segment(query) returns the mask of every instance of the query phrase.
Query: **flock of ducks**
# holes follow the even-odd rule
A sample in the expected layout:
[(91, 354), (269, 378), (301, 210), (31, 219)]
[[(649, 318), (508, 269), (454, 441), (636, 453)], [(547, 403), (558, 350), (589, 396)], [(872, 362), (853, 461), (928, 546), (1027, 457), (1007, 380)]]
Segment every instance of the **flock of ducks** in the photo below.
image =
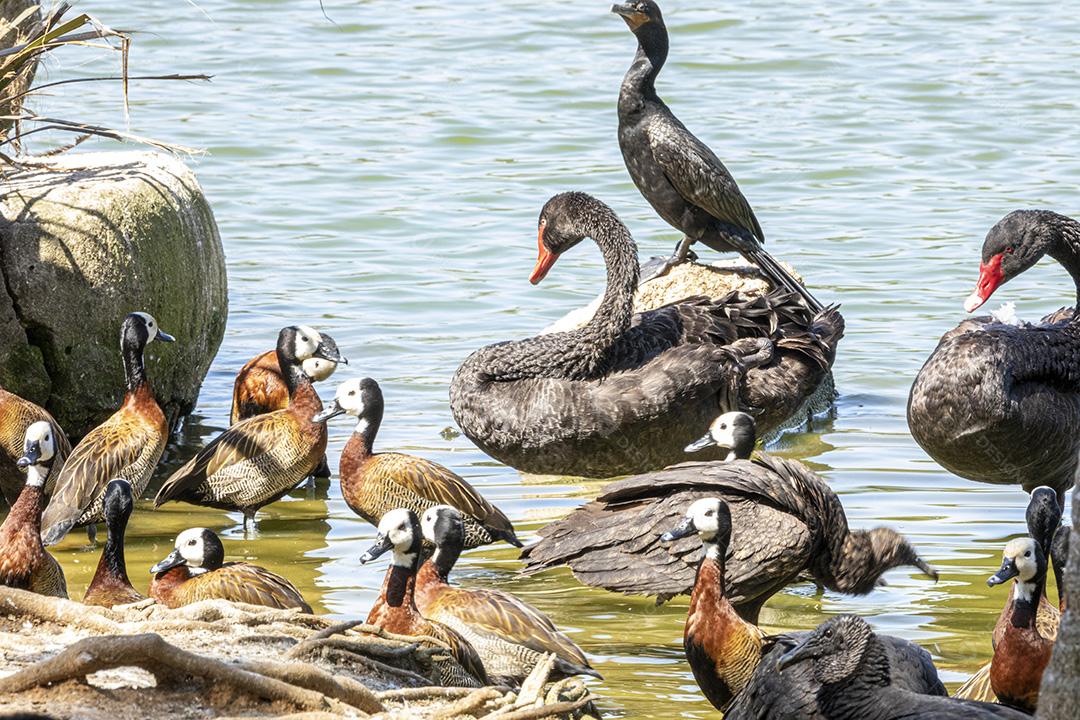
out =
[[(947, 333), (913, 384), (908, 413), (914, 438), (943, 466), (968, 478), (1020, 484), (1030, 491), (1026, 536), (1010, 541), (990, 585), (1013, 584), (993, 634), (994, 657), (954, 698), (948, 698), (928, 652), (910, 642), (876, 633), (858, 616), (838, 616), (807, 632), (769, 636), (756, 625), (763, 605), (779, 590), (806, 577), (838, 593), (871, 593), (889, 569), (909, 565), (935, 581), (938, 574), (903, 536), (889, 528), (852, 530), (837, 494), (803, 463), (753, 451), (759, 435), (781, 426), (829, 372), (844, 323), (835, 308), (825, 308), (764, 249), (761, 225), (725, 167), (662, 103), (653, 85), (668, 53), (668, 37), (658, 5), (648, 0), (614, 6), (639, 40), (619, 97), (619, 143), (632, 179), (660, 216), (685, 234), (674, 255), (649, 271), (652, 276), (687, 258), (694, 243), (738, 252), (757, 266), (776, 288), (764, 298), (689, 299), (635, 315), (632, 296), (642, 278), (633, 238), (609, 207), (585, 193), (563, 193), (547, 201), (538, 220), (538, 260), (530, 281), (541, 281), (561, 254), (588, 237), (597, 242), (608, 268), (607, 290), (593, 318), (579, 329), (488, 346), (466, 358), (451, 383), (450, 404), (458, 425), (484, 452), (522, 471), (625, 477), (604, 487), (597, 498), (548, 526), (522, 555), (527, 574), (565, 565), (585, 584), (663, 599), (691, 594), (684, 635), (685, 657), (705, 697), (728, 718), (1015, 718), (1033, 712), (1064, 604), (1063, 576), (1069, 537), (1061, 512), (1080, 448), (1080, 404), (1075, 390), (1080, 324), (1065, 310), (1034, 326), (1003, 317), (976, 318)], [(308, 326), (280, 330), (275, 348), (247, 362), (236, 378), (230, 426), (164, 481), (153, 506), (176, 501), (242, 513), (246, 531), (260, 510), (316, 475), (327, 475), (327, 422), (347, 414), (356, 424), (338, 462), (341, 492), (351, 510), (378, 528), (376, 543), (359, 558), (364, 564), (390, 552), (390, 566), (367, 621), (392, 632), (435, 639), (451, 648), (454, 661), (438, 669), (445, 685), (519, 684), (546, 654), (555, 655), (555, 676), (598, 675), (580, 648), (539, 611), (505, 591), (455, 586), (449, 578), (463, 550), (499, 541), (523, 547), (509, 519), (455, 472), (422, 458), (374, 448), (384, 413), (384, 395), (372, 378), (346, 380), (325, 406), (313, 386), (346, 362), (333, 338)], [(107, 539), (84, 603), (110, 607), (144, 600), (128, 578), (123, 536), (136, 500), (142, 498), (168, 439), (168, 428), (149, 384), (143, 356), (149, 342), (174, 340), (145, 312), (125, 316), (120, 331), (127, 390), (120, 408), (73, 447), (48, 411), (0, 389), (0, 486), (11, 508), (0, 529), (0, 584), (66, 598), (64, 571), (46, 549), (76, 528), (106, 525)], [(312, 612), (301, 593), (286, 579), (250, 563), (226, 561), (221, 540), (205, 527), (180, 532), (172, 552), (150, 569), (149, 597), (172, 608), (211, 598)], [(973, 312), (1002, 284), (1050, 254), (1080, 280), (1080, 223), (1048, 211), (1019, 211), (998, 222), (985, 241), (978, 285), (965, 307)], [(1058, 604), (1045, 596), (1049, 569), (1057, 575)]]

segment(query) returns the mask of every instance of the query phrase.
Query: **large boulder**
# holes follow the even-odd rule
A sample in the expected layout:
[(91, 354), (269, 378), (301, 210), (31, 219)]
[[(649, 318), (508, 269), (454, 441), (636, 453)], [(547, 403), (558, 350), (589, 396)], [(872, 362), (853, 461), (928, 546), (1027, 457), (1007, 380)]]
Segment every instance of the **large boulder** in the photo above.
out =
[(147, 311), (178, 341), (174, 344), (152, 343), (147, 350), (148, 375), (171, 425), (194, 408), (201, 383), (221, 342), (227, 318), (227, 286), (224, 253), (213, 215), (193, 173), (179, 159), (152, 152), (68, 154), (0, 175), (0, 270), (5, 284), (0, 295), (0, 385), (47, 407), (72, 436), (79, 437), (116, 409), (125, 389), (119, 346), (119, 327), (125, 313)]

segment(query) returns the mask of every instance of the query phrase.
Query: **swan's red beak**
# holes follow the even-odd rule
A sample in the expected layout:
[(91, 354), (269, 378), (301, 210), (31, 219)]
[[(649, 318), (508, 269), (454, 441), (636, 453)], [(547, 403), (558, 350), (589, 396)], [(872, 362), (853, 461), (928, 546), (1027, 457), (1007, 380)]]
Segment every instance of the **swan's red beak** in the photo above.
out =
[(972, 312), (984, 304), (1005, 278), (1001, 267), (1004, 254), (999, 253), (991, 258), (989, 262), (980, 264), (980, 275), (976, 286), (974, 290), (964, 303), (964, 307), (967, 312)]
[(538, 257), (533, 271), (530, 277), (530, 283), (534, 285), (542, 281), (550, 269), (554, 264), (558, 258), (558, 254), (550, 252), (543, 243), (544, 227), (542, 224), (538, 231)]

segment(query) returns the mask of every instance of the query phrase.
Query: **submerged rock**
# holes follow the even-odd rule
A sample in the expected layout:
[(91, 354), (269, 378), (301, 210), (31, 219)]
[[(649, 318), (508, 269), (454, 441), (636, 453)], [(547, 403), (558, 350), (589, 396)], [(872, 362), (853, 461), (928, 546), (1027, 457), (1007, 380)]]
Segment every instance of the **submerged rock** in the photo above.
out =
[(124, 380), (119, 348), (119, 327), (123, 316), (132, 311), (148, 311), (178, 343), (150, 345), (147, 352), (148, 372), (157, 397), (171, 424), (193, 409), (203, 379), (223, 337), (228, 307), (224, 254), (213, 214), (193, 173), (179, 159), (152, 152), (119, 152), (64, 155), (9, 172), (0, 181), (0, 265), (6, 291), (0, 294), (0, 385), (47, 407), (71, 435), (80, 436), (113, 412), (123, 394)]

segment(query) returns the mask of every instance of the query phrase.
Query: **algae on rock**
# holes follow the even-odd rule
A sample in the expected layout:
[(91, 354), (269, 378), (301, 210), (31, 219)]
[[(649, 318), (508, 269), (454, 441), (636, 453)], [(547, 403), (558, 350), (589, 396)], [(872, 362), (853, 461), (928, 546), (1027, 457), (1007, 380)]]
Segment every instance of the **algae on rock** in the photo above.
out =
[(159, 402), (172, 425), (194, 407), (202, 381), (223, 337), (228, 307), (224, 253), (213, 214), (193, 173), (179, 159), (153, 152), (114, 152), (65, 155), (34, 162), (10, 171), (0, 179), (0, 263), (5, 291), (0, 296), (0, 382), (8, 389), (46, 406), (70, 434), (79, 437), (117, 408), (124, 389), (118, 332), (123, 315), (133, 311), (149, 311), (179, 342), (169, 345), (151, 344), (147, 351), (148, 373)]

